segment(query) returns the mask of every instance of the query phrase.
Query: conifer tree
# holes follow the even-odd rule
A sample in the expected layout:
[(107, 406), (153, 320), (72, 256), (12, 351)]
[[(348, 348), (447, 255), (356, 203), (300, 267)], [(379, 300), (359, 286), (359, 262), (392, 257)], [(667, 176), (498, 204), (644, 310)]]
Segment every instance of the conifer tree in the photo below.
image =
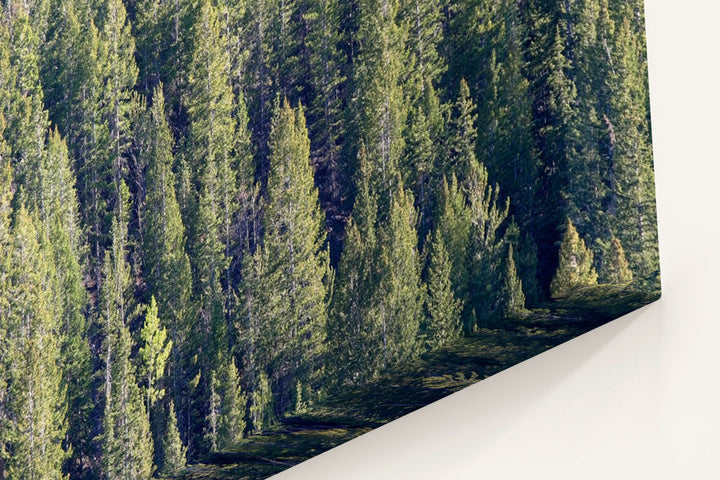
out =
[(39, 192), (38, 177), (33, 173), (39, 170), (43, 159), (48, 116), (43, 107), (43, 95), (39, 75), (38, 50), (39, 39), (31, 21), (28, 11), (20, 6), (13, 17), (8, 18), (10, 66), (6, 72), (11, 80), (8, 86), (9, 101), (4, 105), (5, 109), (4, 114), (7, 124), (4, 134), (11, 149), (15, 181), (24, 187), (16, 196), (16, 202), (25, 202), (27, 207), (37, 204), (37, 196)]
[(351, 173), (341, 160), (341, 143), (345, 130), (342, 91), (346, 84), (347, 78), (341, 71), (345, 59), (338, 46), (340, 39), (340, 2), (336, 0), (317, 0), (308, 3), (308, 11), (304, 16), (308, 25), (308, 33), (306, 41), (310, 59), (310, 70), (309, 89), (312, 96), (309, 104), (307, 113), (311, 143), (311, 157), (316, 168), (316, 175), (320, 200), (327, 219), (328, 238), (332, 255), (339, 255), (343, 228), (343, 221), (349, 213), (345, 200), (349, 193), (348, 180)]
[(438, 47), (442, 37), (442, 2), (438, 0), (423, 1), (419, 0), (406, 0), (401, 3), (401, 20), (409, 25), (408, 48), (412, 54), (422, 89), (427, 88), (422, 83), (433, 85), (446, 70), (444, 59), (438, 52)]
[[(3, 402), (3, 457), (7, 459), (7, 475), (12, 478), (34, 478), (63, 479), (62, 466), (67, 454), (63, 449), (62, 441), (67, 429), (65, 388), (62, 384), (62, 370), (60, 366), (59, 307), (53, 303), (52, 284), (53, 268), (48, 240), (40, 236), (36, 226), (38, 222), (22, 204), (16, 213), (12, 233), (12, 249), (5, 287), (8, 295), (3, 322), (8, 347), (3, 347), (2, 360), (7, 372), (3, 377), (9, 390)], [(12, 453), (8, 458), (5, 452), (8, 448)]]
[(140, 335), (143, 344), (139, 349), (138, 354), (141, 367), (139, 374), (144, 377), (145, 387), (146, 409), (149, 415), (156, 402), (164, 397), (165, 391), (160, 385), (165, 374), (165, 367), (172, 348), (172, 341), (167, 339), (167, 330), (161, 327), (158, 312), (158, 307), (154, 297), (151, 297), (151, 302), (146, 308), (144, 323)]
[(617, 26), (613, 50), (613, 61), (614, 69), (608, 80), (611, 96), (610, 113), (609, 117), (614, 129), (615, 143), (612, 159), (612, 181), (611, 204), (616, 212), (617, 234), (626, 250), (627, 258), (634, 273), (641, 278), (648, 278), (659, 271), (657, 249), (648, 246), (657, 244), (657, 236), (654, 182), (653, 178), (647, 96), (647, 69), (644, 57), (644, 37), (633, 32), (628, 18)]
[(245, 419), (247, 397), (241, 388), (240, 378), (238, 370), (233, 359), (229, 359), (226, 366), (219, 372), (220, 378), (220, 383), (219, 388), (222, 401), (222, 409), (218, 427), (218, 447), (222, 450), (226, 450), (235, 446), (243, 437), (246, 428)]
[(467, 258), (472, 224), (471, 212), (467, 205), (466, 195), (461, 189), (456, 178), (453, 173), (449, 182), (445, 177), (442, 181), (442, 189), (440, 193), (439, 212), (437, 223), (438, 232), (442, 236), (444, 245), (447, 250), (452, 266), (452, 286), (456, 297), (463, 302), (467, 301), (469, 273)]
[(327, 285), (330, 275), (322, 217), (309, 158), (309, 141), (302, 107), (293, 110), (286, 101), (277, 101), (271, 133), (270, 152), (270, 174), (268, 180), (268, 197), (264, 220), (264, 247), (267, 264), (262, 285), (269, 291), (282, 296), (271, 316), (262, 319), (261, 330), (270, 340), (273, 353), (270, 367), (280, 412), (289, 406), (291, 391), (296, 381), (315, 382), (321, 367), (327, 311)]
[(429, 262), (427, 286), (426, 308), (428, 316), (424, 330), (425, 340), (431, 348), (440, 347), (457, 337), (461, 331), (461, 323), (460, 316), (462, 309), (462, 302), (456, 298), (452, 286), (452, 263), (445, 247), (442, 234), (437, 229), (432, 240)]
[(597, 284), (597, 274), (593, 266), (593, 254), (586, 246), (584, 241), (580, 237), (572, 222), (568, 218), (559, 253), (559, 265), (551, 284), (550, 289), (553, 297), (563, 297), (578, 287), (593, 285)]
[(250, 416), (252, 423), (252, 428), (255, 433), (263, 431), (265, 427), (269, 426), (273, 418), (272, 409), (272, 401), (273, 395), (268, 377), (262, 370), (257, 377), (257, 383), (254, 385), (251, 397)]
[(343, 251), (339, 263), (330, 315), (328, 321), (328, 338), (333, 340), (329, 342), (327, 364), (334, 382), (361, 383), (374, 376), (378, 366), (372, 353), (376, 348), (380, 339), (379, 326), (372, 307), (376, 303), (377, 277), (376, 253), (378, 248), (376, 231), (377, 201), (370, 190), (368, 167), (361, 150), (357, 175), (357, 192), (353, 214), (347, 225)]
[(183, 445), (179, 433), (177, 423), (174, 402), (170, 400), (166, 417), (166, 424), (162, 446), (162, 467), (160, 471), (163, 475), (174, 476), (179, 474), (187, 465), (186, 449)]
[(92, 439), (85, 426), (89, 424), (93, 403), (86, 393), (91, 387), (91, 356), (88, 334), (88, 324), (85, 315), (88, 298), (83, 285), (85, 246), (79, 215), (79, 206), (74, 186), (75, 179), (65, 142), (56, 130), (49, 134), (41, 168), (38, 173), (40, 188), (38, 211), (52, 251), (55, 270), (53, 277), (55, 300), (60, 309), (61, 327), (61, 354), (64, 360), (64, 382), (68, 389), (68, 444), (72, 447), (68, 467), (72, 472), (80, 470), (91, 454)]
[(143, 246), (144, 274), (150, 294), (156, 297), (159, 311), (163, 312), (163, 327), (168, 329), (173, 346), (169, 368), (173, 395), (178, 396), (184, 383), (182, 366), (187, 357), (189, 328), (194, 310), (192, 302), (192, 278), (189, 259), (185, 251), (185, 232), (175, 188), (175, 176), (173, 172), (172, 134), (165, 118), (165, 104), (161, 87), (156, 87), (153, 99), (153, 103), (146, 121), (139, 151), (140, 163), (147, 165), (145, 180), (146, 195), (143, 214), (144, 218)]
[(130, 128), (134, 105), (132, 97), (132, 92), (137, 80), (138, 72), (134, 57), (135, 43), (124, 5), (121, 0), (106, 0), (101, 11), (103, 12), (100, 22), (103, 28), (101, 37), (107, 52), (107, 56), (103, 75), (105, 112), (104, 119), (107, 123), (109, 132), (109, 162), (112, 166), (118, 208), (123, 206), (120, 197), (120, 181), (125, 177), (128, 166), (125, 156), (130, 143), (131, 135)]
[(102, 470), (105, 477), (143, 480), (149, 478), (152, 472), (153, 449), (149, 422), (140, 389), (136, 381), (136, 369), (132, 361), (133, 342), (128, 325), (133, 313), (130, 268), (126, 260), (127, 250), (127, 217), (129, 209), (129, 190), (121, 181), (120, 198), (125, 207), (117, 207), (112, 224), (113, 241), (111, 248), (105, 255), (104, 280), (101, 290), (100, 307), (100, 317), (105, 335), (103, 347), (104, 375), (104, 404), (102, 444)]
[(427, 81), (415, 106), (410, 107), (407, 121), (406, 142), (406, 149), (401, 164), (402, 175), (405, 180), (405, 185), (415, 193), (418, 212), (418, 235), (422, 242), (430, 233), (437, 199), (434, 191), (440, 187), (438, 173), (442, 171), (441, 157), (444, 126), (439, 99), (431, 83)]
[(511, 242), (508, 246), (507, 256), (504, 260), (505, 270), (504, 268), (503, 282), (501, 288), (501, 301), (504, 317), (513, 316), (525, 310), (525, 296), (523, 292), (523, 285), (521, 280), (518, 275), (515, 265), (514, 252)]
[(619, 284), (623, 284), (632, 281), (633, 275), (625, 255), (624, 250), (620, 241), (617, 237), (612, 237), (609, 251), (603, 260), (601, 272), (601, 279), (602, 283)]
[(504, 244), (502, 227), (507, 219), (509, 210), (509, 202), (506, 198), (504, 205), (500, 203), (499, 186), (490, 184), (487, 170), (475, 160), (471, 167), (468, 177), (468, 197), (472, 223), (468, 250), (469, 256), (469, 268), (468, 299), (463, 314), (465, 328), (469, 329), (476, 325), (481, 326), (491, 326), (501, 319), (505, 308), (504, 300), (496, 287), (503, 282), (502, 267), (503, 261), (501, 248)]
[(388, 367), (403, 362), (417, 355), (421, 351), (417, 340), (424, 299), (420, 275), (421, 266), (416, 229), (416, 212), (414, 208), (412, 194), (404, 190), (401, 185), (392, 201), (389, 220), (379, 234), (379, 245), (382, 245), (378, 253), (378, 299), (374, 308), (373, 314), (379, 323), (382, 353), (381, 366)]
[(470, 96), (470, 91), (466, 81), (461, 79), (459, 93), (453, 109), (454, 113), (449, 126), (445, 164), (438, 174), (449, 178), (454, 175), (464, 188), (468, 188), (469, 176), (472, 168), (477, 161), (475, 152), (477, 139), (477, 129), (476, 125), (477, 117), (475, 104)]
[(346, 153), (353, 162), (356, 158), (361, 146), (365, 148), (371, 175), (371, 186), (377, 192), (379, 204), (379, 217), (383, 222), (388, 218), (392, 197), (398, 186), (399, 163), (404, 149), (403, 131), (405, 127), (407, 112), (402, 84), (406, 59), (404, 48), (405, 29), (397, 23), (399, 5), (396, 0), (362, 0), (357, 2), (358, 28), (356, 41), (360, 48), (355, 54), (349, 101), (349, 113)]

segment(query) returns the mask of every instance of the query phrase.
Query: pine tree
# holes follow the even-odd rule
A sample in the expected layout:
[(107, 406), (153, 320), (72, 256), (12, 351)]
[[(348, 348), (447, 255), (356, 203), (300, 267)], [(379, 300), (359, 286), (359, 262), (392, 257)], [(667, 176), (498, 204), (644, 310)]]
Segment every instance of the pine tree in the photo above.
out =
[(135, 43), (124, 5), (121, 0), (106, 0), (101, 11), (104, 12), (99, 22), (103, 26), (101, 37), (107, 51), (107, 57), (104, 69), (104, 103), (105, 107), (104, 118), (109, 130), (109, 162), (112, 167), (118, 205), (122, 209), (120, 198), (120, 181), (125, 177), (128, 166), (125, 156), (131, 140), (130, 128), (132, 111), (135, 106), (132, 97), (132, 92), (137, 80), (138, 72), (134, 57)]
[(613, 127), (615, 142), (611, 165), (612, 171), (611, 205), (616, 213), (617, 234), (625, 249), (632, 270), (639, 278), (650, 278), (660, 270), (656, 247), (651, 247), (657, 244), (656, 211), (654, 199), (655, 195), (653, 180), (647, 93), (647, 68), (644, 56), (644, 37), (634, 33), (627, 17), (616, 29), (616, 36), (613, 47), (613, 71), (608, 80), (611, 97), (609, 121)]
[(505, 309), (504, 300), (496, 287), (503, 283), (502, 266), (503, 261), (501, 248), (504, 244), (503, 232), (501, 228), (505, 223), (509, 212), (509, 202), (506, 198), (504, 205), (500, 203), (499, 186), (490, 184), (487, 171), (483, 165), (473, 161), (468, 177), (468, 196), (472, 223), (468, 250), (469, 276), (468, 290), (469, 294), (463, 315), (465, 328), (470, 329), (476, 326), (491, 326), (501, 319)]
[(466, 195), (461, 189), (456, 178), (453, 173), (449, 184), (445, 177), (442, 181), (442, 189), (440, 195), (439, 214), (437, 222), (437, 228), (443, 239), (443, 243), (448, 252), (452, 267), (451, 279), (454, 293), (456, 297), (463, 302), (467, 302), (468, 294), (469, 271), (467, 262), (472, 222), (471, 212), (467, 205)]
[(584, 241), (580, 237), (572, 222), (568, 218), (559, 253), (559, 265), (551, 284), (550, 289), (553, 297), (562, 297), (570, 293), (577, 287), (596, 285), (598, 276), (593, 266), (593, 254), (586, 246)]
[(355, 55), (351, 90), (348, 102), (350, 106), (346, 150), (347, 158), (354, 162), (362, 146), (365, 150), (371, 175), (371, 186), (377, 193), (379, 204), (379, 218), (383, 221), (388, 219), (392, 197), (397, 189), (399, 164), (404, 148), (403, 132), (406, 124), (407, 110), (401, 81), (405, 72), (404, 28), (397, 23), (398, 11), (398, 2), (391, 0), (364, 0), (357, 2), (358, 28), (356, 42), (360, 46)]
[[(7, 459), (7, 475), (12, 478), (34, 478), (63, 479), (62, 466), (67, 454), (63, 449), (62, 442), (67, 429), (65, 389), (62, 384), (62, 370), (60, 366), (59, 307), (53, 303), (52, 284), (53, 268), (48, 239), (38, 235), (37, 222), (22, 205), (16, 213), (12, 233), (12, 252), (5, 286), (8, 296), (3, 310), (9, 315), (4, 317), (3, 325), (9, 346), (2, 349), (2, 361), (8, 372), (3, 390), (10, 387), (3, 405), (3, 457)], [(8, 458), (4, 450), (8, 447), (12, 453)]]
[(340, 12), (341, 6), (339, 0), (317, 0), (308, 3), (308, 12), (303, 16), (308, 25), (307, 46), (310, 58), (310, 70), (309, 89), (312, 96), (307, 113), (311, 143), (311, 157), (316, 168), (316, 180), (319, 190), (319, 197), (327, 218), (328, 237), (331, 253), (335, 255), (339, 254), (343, 231), (343, 222), (349, 213), (346, 198), (349, 193), (349, 175), (348, 168), (341, 160), (341, 144), (345, 129), (345, 119), (342, 110), (344, 106), (342, 91), (346, 87), (347, 78), (341, 71), (345, 59), (338, 45), (340, 38)]
[(143, 245), (144, 276), (148, 286), (148, 293), (157, 298), (158, 308), (163, 314), (163, 328), (168, 329), (173, 346), (169, 368), (173, 395), (179, 400), (185, 384), (183, 365), (189, 356), (188, 338), (193, 313), (192, 290), (192, 278), (189, 259), (185, 251), (185, 232), (175, 188), (175, 176), (172, 169), (174, 159), (172, 153), (173, 143), (172, 134), (165, 118), (165, 105), (162, 89), (157, 87), (153, 97), (153, 104), (146, 119), (139, 151), (140, 163), (147, 165), (145, 180), (146, 195), (143, 213), (144, 220)]
[(129, 190), (121, 181), (120, 200), (125, 206), (117, 208), (112, 223), (113, 242), (110, 250), (106, 253), (100, 299), (100, 317), (105, 335), (103, 347), (104, 373), (104, 404), (102, 444), (102, 469), (104, 477), (144, 480), (149, 478), (152, 472), (153, 448), (148, 418), (139, 386), (136, 382), (136, 369), (132, 361), (133, 342), (128, 326), (133, 312), (131, 294), (131, 271), (126, 259), (127, 251), (127, 219), (129, 208)]
[(447, 149), (445, 163), (438, 174), (449, 178), (453, 175), (457, 177), (460, 183), (464, 188), (468, 188), (469, 176), (473, 166), (477, 161), (475, 152), (477, 139), (477, 129), (476, 125), (477, 117), (475, 104), (470, 96), (470, 91), (466, 81), (461, 79), (459, 94), (454, 106), (454, 114), (450, 122), (447, 143)]
[(260, 330), (269, 340), (273, 354), (269, 370), (275, 386), (274, 392), (278, 400), (279, 412), (288, 408), (292, 389), (297, 381), (314, 383), (320, 370), (324, 344), (328, 294), (326, 282), (330, 277), (322, 215), (309, 158), (309, 141), (302, 108), (292, 109), (285, 100), (282, 104), (277, 102), (271, 133), (270, 154), (270, 174), (268, 180), (268, 196), (264, 220), (264, 247), (267, 262), (263, 282), (264, 288), (276, 295), (282, 295), (273, 314), (262, 320)]
[(38, 174), (41, 187), (38, 211), (52, 250), (55, 269), (54, 280), (54, 298), (60, 308), (61, 328), (61, 354), (64, 361), (64, 382), (68, 389), (68, 443), (71, 447), (71, 456), (67, 467), (74, 472), (82, 469), (82, 465), (91, 454), (93, 440), (85, 427), (89, 424), (93, 403), (86, 393), (91, 387), (91, 356), (88, 334), (89, 327), (85, 314), (88, 299), (83, 283), (85, 250), (83, 234), (79, 216), (79, 206), (74, 186), (75, 179), (65, 142), (56, 130), (49, 134), (42, 166)]
[(357, 192), (353, 214), (347, 225), (343, 251), (339, 262), (328, 325), (328, 338), (333, 340), (328, 343), (327, 363), (333, 383), (362, 383), (376, 374), (378, 365), (373, 353), (376, 349), (380, 338), (380, 332), (377, 320), (374, 316), (373, 306), (377, 300), (377, 267), (376, 263), (377, 243), (376, 227), (377, 209), (377, 200), (370, 190), (368, 167), (361, 150), (359, 169), (356, 176)]
[(23, 8), (18, 8), (14, 17), (8, 18), (10, 66), (7, 72), (14, 81), (9, 82), (9, 99), (3, 111), (7, 125), (4, 134), (11, 149), (15, 181), (24, 187), (16, 196), (16, 203), (25, 202), (27, 206), (36, 205), (39, 192), (38, 177), (33, 173), (40, 169), (44, 154), (46, 130), (48, 126), (47, 112), (43, 109), (43, 94), (39, 77), (38, 50), (39, 39), (27, 11)]
[(460, 315), (462, 310), (462, 302), (456, 298), (453, 291), (451, 278), (452, 272), (452, 263), (445, 247), (442, 234), (436, 230), (433, 239), (429, 261), (427, 287), (426, 308), (428, 316), (424, 330), (426, 341), (431, 348), (441, 347), (458, 336), (461, 331)]
[(437, 200), (435, 193), (440, 184), (437, 170), (442, 171), (441, 159), (442, 155), (442, 143), (444, 131), (444, 120), (442, 116), (440, 103), (436, 93), (431, 83), (426, 81), (424, 88), (415, 106), (410, 107), (407, 121), (406, 142), (406, 149), (401, 164), (401, 171), (407, 188), (411, 188), (416, 197), (416, 206), (418, 210), (418, 236), (423, 241), (430, 233)]
[(151, 297), (151, 302), (146, 308), (144, 323), (140, 335), (143, 344), (138, 351), (138, 355), (141, 367), (139, 374), (144, 377), (145, 385), (146, 409), (149, 415), (156, 402), (164, 397), (165, 391), (160, 385), (165, 374), (165, 367), (172, 348), (172, 341), (167, 339), (167, 330), (161, 327), (158, 315), (158, 307), (154, 297)]
[(186, 449), (183, 445), (179, 434), (175, 409), (174, 402), (170, 400), (166, 417), (166, 426), (162, 446), (162, 463), (161, 474), (169, 476), (177, 476), (187, 465)]
[(273, 418), (272, 409), (272, 401), (273, 395), (268, 377), (264, 372), (260, 372), (257, 378), (257, 383), (253, 388), (253, 392), (251, 397), (250, 416), (252, 423), (252, 428), (255, 433), (263, 431), (265, 427), (269, 426)]
[(624, 250), (620, 241), (617, 237), (612, 237), (609, 250), (603, 261), (601, 271), (601, 279), (602, 283), (619, 284), (624, 284), (633, 280), (633, 275), (628, 262), (625, 256)]
[(505, 317), (510, 317), (522, 312), (525, 310), (525, 296), (523, 292), (523, 284), (519, 277), (515, 264), (514, 253), (512, 244), (508, 244), (508, 249), (507, 256), (504, 260), (505, 267), (501, 289), (501, 303), (503, 307), (503, 313)]
[(421, 264), (416, 229), (416, 212), (414, 208), (412, 194), (404, 190), (401, 185), (392, 201), (389, 220), (379, 234), (378, 271), (378, 299), (372, 313), (380, 327), (379, 331), (381, 343), (374, 348), (382, 348), (382, 366), (387, 367), (401, 363), (416, 356), (421, 351), (417, 340), (422, 314), (424, 298), (420, 276)]
[(222, 401), (222, 410), (218, 427), (218, 447), (222, 450), (226, 450), (235, 446), (243, 437), (246, 428), (245, 419), (247, 397), (241, 388), (239, 373), (237, 368), (233, 359), (229, 359), (226, 366), (220, 373), (220, 393)]

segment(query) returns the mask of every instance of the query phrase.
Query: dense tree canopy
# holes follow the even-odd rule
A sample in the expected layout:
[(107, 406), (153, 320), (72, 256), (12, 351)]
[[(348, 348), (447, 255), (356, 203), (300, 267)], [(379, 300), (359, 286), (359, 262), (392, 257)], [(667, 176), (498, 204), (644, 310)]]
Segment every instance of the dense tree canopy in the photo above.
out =
[(457, 338), (523, 320), (529, 308), (549, 305), (599, 283), (639, 289), (657, 281), (659, 271), (642, 2), (613, 0), (538, 1), (534, 0), (40, 0), (3, 2), (0, 17), (0, 479), (146, 479), (155, 474), (174, 475), (212, 453), (241, 446), (244, 435), (261, 432), (278, 419), (305, 411), (343, 386), (363, 384)]

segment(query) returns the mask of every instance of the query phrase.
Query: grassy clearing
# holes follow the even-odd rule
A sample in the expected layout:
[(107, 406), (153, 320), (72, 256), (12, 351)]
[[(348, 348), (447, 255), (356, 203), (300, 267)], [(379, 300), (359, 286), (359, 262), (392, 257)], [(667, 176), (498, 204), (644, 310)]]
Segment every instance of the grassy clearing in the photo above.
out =
[(520, 317), (507, 320), (501, 329), (482, 329), (443, 348), (426, 354), (399, 370), (389, 372), (367, 385), (347, 388), (301, 415), (284, 418), (273, 428), (262, 434), (248, 437), (232, 451), (219, 453), (206, 459), (205, 463), (191, 466), (182, 477), (186, 480), (259, 480), (270, 476), (448, 395), (590, 330), (658, 298), (659, 292), (646, 293), (629, 287), (600, 286), (575, 292), (567, 298), (546, 304)]

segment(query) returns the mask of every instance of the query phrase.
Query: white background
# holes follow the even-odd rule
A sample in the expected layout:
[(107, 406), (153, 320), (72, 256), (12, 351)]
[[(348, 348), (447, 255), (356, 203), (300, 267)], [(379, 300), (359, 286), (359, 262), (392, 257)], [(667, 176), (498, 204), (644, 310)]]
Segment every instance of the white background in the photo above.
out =
[(424, 479), (720, 479), (720, 281), (720, 133), (720, 76), (720, 6), (713, 0), (646, 0), (646, 10), (663, 290), (661, 301), (635, 312), (289, 470), (275, 477), (279, 480)]

